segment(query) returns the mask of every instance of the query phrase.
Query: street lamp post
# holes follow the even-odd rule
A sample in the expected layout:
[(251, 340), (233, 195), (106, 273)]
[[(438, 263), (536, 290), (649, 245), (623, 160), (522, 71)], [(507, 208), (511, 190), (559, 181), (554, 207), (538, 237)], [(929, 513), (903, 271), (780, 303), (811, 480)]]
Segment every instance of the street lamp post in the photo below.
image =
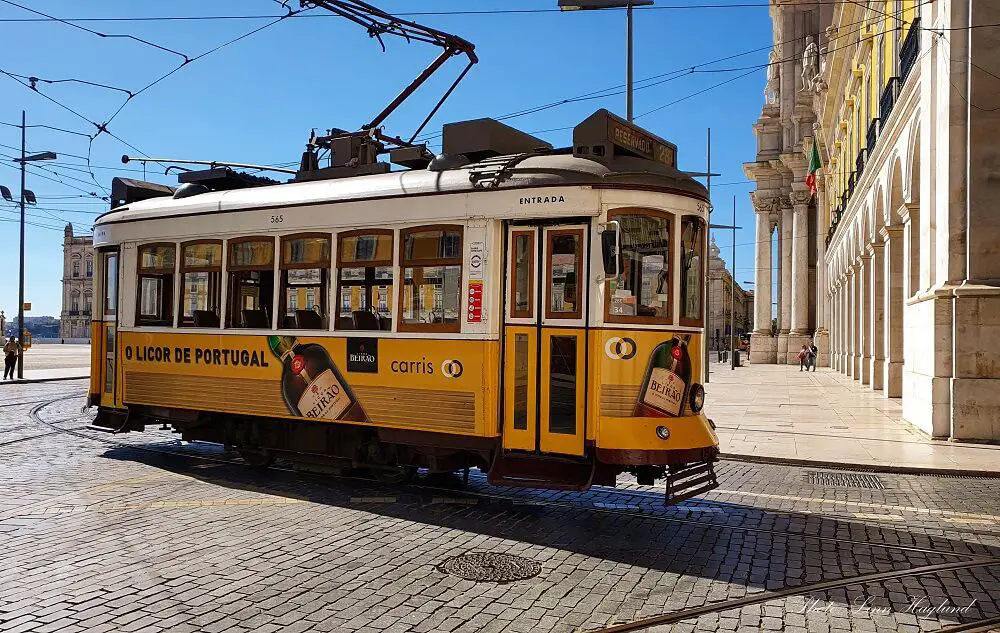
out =
[[(19, 261), (19, 291), (18, 314), (18, 336), (19, 348), (17, 367), (17, 379), (23, 379), (23, 350), (25, 326), (24, 321), (24, 289), (25, 261), (25, 213), (26, 195), (31, 192), (26, 191), (26, 163), (35, 161), (54, 160), (58, 156), (52, 152), (43, 152), (30, 155), (26, 155), (26, 114), (22, 109), (22, 121), (21, 130), (22, 134), (21, 157), (12, 159), (20, 164), (21, 191), (20, 196), (20, 238)], [(35, 199), (34, 194), (30, 194), (29, 199)]]
[(627, 50), (626, 73), (626, 117), (629, 122), (633, 122), (633, 7), (642, 6), (650, 6), (654, 4), (654, 0), (558, 0), (558, 6), (562, 11), (581, 10), (595, 10), (625, 8), (627, 19)]

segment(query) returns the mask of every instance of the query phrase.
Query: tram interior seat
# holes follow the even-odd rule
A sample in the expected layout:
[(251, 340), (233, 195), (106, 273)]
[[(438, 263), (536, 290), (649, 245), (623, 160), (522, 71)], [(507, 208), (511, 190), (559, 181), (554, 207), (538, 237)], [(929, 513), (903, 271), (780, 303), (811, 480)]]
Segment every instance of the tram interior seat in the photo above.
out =
[(295, 310), (295, 327), (299, 329), (324, 329), (322, 316), (314, 310)]
[(266, 310), (250, 310), (244, 309), (242, 312), (243, 327), (246, 328), (267, 329), (271, 328), (270, 318), (269, 318)]
[(352, 311), (352, 318), (355, 331), (356, 330), (363, 330), (376, 331), (381, 329), (380, 326), (379, 319), (373, 312), (366, 310), (362, 310), (358, 311)]
[(209, 310), (193, 310), (193, 323), (194, 327), (203, 328), (218, 328), (220, 325), (220, 317), (215, 311)]

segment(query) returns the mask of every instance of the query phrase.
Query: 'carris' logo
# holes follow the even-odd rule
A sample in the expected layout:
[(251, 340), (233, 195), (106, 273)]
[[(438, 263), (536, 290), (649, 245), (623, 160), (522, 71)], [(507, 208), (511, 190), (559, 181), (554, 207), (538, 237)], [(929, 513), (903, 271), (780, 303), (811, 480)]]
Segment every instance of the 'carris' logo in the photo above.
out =
[(457, 360), (450, 359), (442, 362), (441, 369), (443, 374), (449, 378), (457, 378), (461, 376), (464, 369), (462, 363)]

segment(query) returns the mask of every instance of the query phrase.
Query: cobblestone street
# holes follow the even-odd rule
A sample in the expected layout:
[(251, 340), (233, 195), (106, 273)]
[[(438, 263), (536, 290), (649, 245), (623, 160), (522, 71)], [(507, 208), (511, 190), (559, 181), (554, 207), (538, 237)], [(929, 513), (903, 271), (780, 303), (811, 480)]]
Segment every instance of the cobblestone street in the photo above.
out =
[[(718, 466), (720, 488), (676, 507), (663, 507), (662, 489), (620, 479), (618, 489), (596, 487), (585, 493), (497, 488), (475, 471), (465, 487), (460, 478), (423, 478), (412, 484), (389, 486), (362, 479), (295, 472), (289, 468), (253, 469), (218, 445), (180, 442), (168, 429), (114, 436), (85, 429), (92, 413), (83, 412), (85, 381), (10, 385), (0, 391), (0, 628), (4, 632), (200, 631), (392, 631), (586, 631), (609, 630), (831, 632), (1000, 630), (1000, 492), (994, 479), (863, 473), (725, 461)], [(447, 572), (449, 558), (470, 552), (510, 553), (537, 565), (537, 575), (505, 584), (467, 580)]]

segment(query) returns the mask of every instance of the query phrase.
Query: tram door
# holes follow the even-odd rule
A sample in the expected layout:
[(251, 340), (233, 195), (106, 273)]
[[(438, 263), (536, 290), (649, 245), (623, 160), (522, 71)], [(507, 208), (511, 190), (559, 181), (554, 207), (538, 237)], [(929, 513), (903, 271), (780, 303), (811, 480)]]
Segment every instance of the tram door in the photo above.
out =
[(534, 226), (516, 225), (508, 228), (504, 344), (504, 449), (583, 456), (585, 431), (586, 369), (587, 225)]
[(106, 407), (116, 407), (117, 373), (117, 344), (117, 311), (118, 303), (119, 255), (117, 251), (100, 252), (102, 278), (99, 299), (102, 303), (94, 308), (95, 332), (93, 339), (93, 345), (99, 346), (99, 353), (94, 357), (99, 357), (100, 363), (95, 363), (94, 371), (97, 376), (100, 393), (100, 405)]

